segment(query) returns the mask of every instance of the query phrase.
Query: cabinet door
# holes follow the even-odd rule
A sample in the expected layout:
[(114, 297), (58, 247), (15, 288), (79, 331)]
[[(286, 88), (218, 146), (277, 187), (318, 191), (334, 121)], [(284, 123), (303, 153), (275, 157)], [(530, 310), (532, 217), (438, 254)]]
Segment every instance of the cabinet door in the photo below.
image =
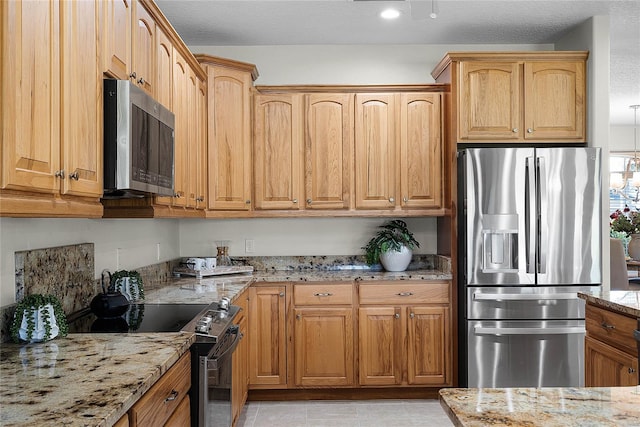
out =
[(232, 419), (233, 425), (236, 425), (238, 418), (242, 412), (243, 406), (247, 399), (249, 378), (249, 354), (248, 350), (249, 346), (248, 323), (248, 296), (249, 292), (245, 290), (235, 303), (243, 310), (238, 314), (239, 320), (237, 320), (239, 331), (243, 337), (234, 352), (232, 358), (232, 394), (231, 398), (232, 404)]
[(82, 1), (78, 2), (63, 1), (61, 5), (61, 81), (61, 125), (62, 164), (66, 174), (62, 187), (62, 194), (99, 197), (103, 194), (103, 151), (102, 147), (103, 135), (102, 129), (103, 93), (103, 84), (99, 61), (98, 43), (99, 3)]
[(535, 62), (525, 63), (524, 70), (525, 124), (526, 130), (524, 134), (525, 139), (563, 140), (567, 139), (582, 142), (585, 137), (585, 94), (586, 90), (585, 73), (585, 63), (581, 61), (563, 62)]
[(394, 94), (356, 94), (355, 152), (355, 197), (357, 209), (386, 209), (395, 207), (396, 189), (396, 146), (396, 112)]
[(190, 208), (195, 208), (197, 204), (197, 191), (200, 158), (200, 151), (197, 108), (198, 79), (193, 70), (187, 64), (187, 74), (185, 95), (186, 97), (187, 106), (185, 121), (187, 124), (187, 152), (186, 175), (187, 179), (186, 192), (186, 206)]
[(134, 79), (136, 84), (152, 96), (154, 96), (155, 84), (155, 77), (154, 73), (155, 67), (155, 54), (156, 50), (155, 37), (156, 27), (155, 22), (149, 13), (144, 7), (141, 2), (136, 2), (135, 11), (135, 19), (133, 20), (132, 37), (132, 59), (133, 57), (132, 71), (135, 75)]
[(129, 78), (131, 61), (131, 34), (132, 0), (107, 0), (103, 2), (103, 28), (101, 32), (103, 51), (102, 55), (103, 61), (103, 72), (114, 78), (125, 80)]
[(197, 163), (198, 167), (197, 190), (197, 209), (206, 209), (207, 205), (207, 117), (207, 103), (206, 82), (202, 80), (198, 79), (197, 104), (198, 130), (198, 159)]
[(60, 84), (59, 14), (60, 3), (56, 1), (41, 2), (25, 0), (0, 2), (2, 56), (1, 71), (2, 95), (0, 99), (1, 107), (0, 114), (2, 138), (2, 161), (1, 188), (56, 193), (60, 191), (59, 171), (60, 167)]
[(521, 100), (521, 65), (517, 63), (467, 62), (462, 61), (460, 65), (460, 88), (458, 102), (458, 137), (460, 141), (472, 140), (491, 141), (516, 140), (522, 138), (523, 132), (521, 128), (521, 110), (523, 106)]
[(631, 355), (599, 341), (587, 336), (585, 339), (585, 387), (608, 387), (631, 386), (638, 385), (638, 359), (637, 355)]
[(156, 33), (157, 38), (156, 49), (156, 90), (155, 99), (163, 105), (164, 107), (173, 111), (172, 100), (172, 82), (173, 60), (173, 46), (170, 40), (162, 30), (158, 26)]
[(352, 94), (310, 94), (305, 97), (305, 209), (348, 209), (351, 203), (353, 159), (352, 148), (354, 131), (353, 127), (354, 107)]
[(437, 93), (403, 93), (400, 97), (400, 186), (401, 201), (400, 205), (404, 208), (440, 208), (442, 203), (442, 154), (441, 131), (441, 95)]
[(255, 95), (254, 100), (254, 171), (255, 205), (256, 209), (282, 209), (297, 210), (300, 206), (302, 171), (302, 146), (301, 95)]
[(409, 384), (436, 385), (447, 385), (450, 380), (450, 367), (449, 363), (450, 357), (450, 317), (448, 307), (439, 307), (413, 306), (407, 308), (408, 314), (408, 364), (407, 380)]
[(188, 109), (188, 67), (182, 55), (175, 48), (173, 51), (172, 98), (173, 110), (175, 117), (174, 150), (174, 198), (157, 197), (156, 201), (165, 204), (172, 204), (175, 206), (186, 206), (187, 193), (188, 149), (189, 124)]
[(401, 309), (397, 307), (360, 307), (359, 312), (359, 385), (394, 385), (401, 384), (402, 380), (403, 334), (403, 319), (401, 315)]
[(252, 163), (251, 150), (251, 123), (250, 100), (251, 78), (250, 73), (216, 67), (208, 67), (208, 100), (209, 116), (208, 125), (209, 187), (209, 210), (251, 210), (251, 167)]
[(297, 308), (293, 311), (295, 315), (294, 328), (294, 339), (295, 351), (294, 369), (295, 385), (300, 386), (345, 386), (354, 384), (353, 326), (353, 311), (351, 307), (345, 308), (319, 308)]
[(286, 295), (285, 286), (270, 286), (264, 287), (250, 287), (249, 302), (251, 316), (249, 317), (250, 381), (250, 386), (286, 386), (287, 382), (286, 363), (287, 346), (286, 331)]

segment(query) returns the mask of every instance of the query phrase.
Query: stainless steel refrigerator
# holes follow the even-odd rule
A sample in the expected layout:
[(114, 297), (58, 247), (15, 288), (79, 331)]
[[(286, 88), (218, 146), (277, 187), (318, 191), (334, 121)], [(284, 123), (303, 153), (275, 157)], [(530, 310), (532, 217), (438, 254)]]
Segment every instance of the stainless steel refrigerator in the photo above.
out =
[(459, 224), (459, 369), (460, 385), (471, 387), (543, 387), (584, 385), (585, 302), (577, 297), (577, 292), (601, 285), (601, 215), (600, 150), (595, 148), (525, 148), (482, 148), (461, 150), (458, 154)]

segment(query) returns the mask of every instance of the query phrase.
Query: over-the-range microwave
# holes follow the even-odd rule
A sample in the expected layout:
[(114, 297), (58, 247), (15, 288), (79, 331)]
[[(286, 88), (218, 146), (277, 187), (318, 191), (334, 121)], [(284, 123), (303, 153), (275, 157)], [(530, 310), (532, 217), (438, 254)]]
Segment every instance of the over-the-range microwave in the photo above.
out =
[(126, 80), (104, 79), (104, 198), (125, 197), (138, 197), (151, 194), (174, 196), (174, 131), (175, 115), (134, 84)]

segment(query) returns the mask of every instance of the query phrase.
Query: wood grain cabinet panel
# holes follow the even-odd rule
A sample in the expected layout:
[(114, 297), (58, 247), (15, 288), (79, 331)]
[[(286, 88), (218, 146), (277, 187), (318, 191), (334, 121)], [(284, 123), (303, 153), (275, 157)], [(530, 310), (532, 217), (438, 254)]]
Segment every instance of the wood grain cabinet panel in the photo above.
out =
[(403, 334), (404, 330), (399, 308), (391, 306), (381, 307), (361, 307), (359, 309), (359, 384), (367, 386), (398, 385), (402, 383)]
[(287, 369), (286, 304), (286, 285), (278, 286), (252, 286), (249, 290), (249, 311), (251, 315), (249, 319), (250, 379), (250, 388), (282, 388), (286, 388), (287, 382)]
[(103, 72), (111, 77), (118, 79), (125, 80), (129, 79), (131, 63), (131, 54), (132, 6), (132, 0), (108, 0), (102, 2), (103, 8), (103, 29), (101, 33), (102, 43)]
[(168, 36), (157, 26), (156, 33), (156, 88), (155, 99), (169, 110), (174, 111), (172, 100), (173, 96), (172, 84), (173, 78), (173, 46)]
[(300, 208), (302, 195), (303, 161), (302, 95), (296, 94), (270, 95), (264, 95), (256, 94), (254, 98), (254, 173), (255, 209), (283, 209), (296, 210)]
[(353, 147), (354, 129), (353, 125), (354, 109), (354, 94), (329, 94), (315, 93), (305, 95), (305, 180), (305, 208), (312, 210), (334, 209), (341, 210), (350, 208), (352, 188), (351, 179), (353, 172)]
[(132, 32), (132, 81), (145, 91), (151, 96), (155, 96), (156, 44), (156, 23), (154, 19), (141, 2), (137, 1), (135, 4)]
[(408, 349), (407, 358), (408, 376), (407, 380), (409, 384), (437, 385), (446, 384), (448, 380), (448, 374), (451, 364), (450, 341), (451, 325), (449, 307), (438, 307), (412, 306), (407, 308), (408, 316)]
[(232, 393), (231, 397), (232, 407), (232, 419), (233, 425), (236, 425), (248, 396), (249, 374), (249, 338), (248, 329), (249, 315), (248, 311), (249, 307), (249, 291), (245, 290), (233, 303), (239, 306), (241, 310), (234, 320), (237, 324), (242, 335), (241, 340), (233, 354), (232, 359)]

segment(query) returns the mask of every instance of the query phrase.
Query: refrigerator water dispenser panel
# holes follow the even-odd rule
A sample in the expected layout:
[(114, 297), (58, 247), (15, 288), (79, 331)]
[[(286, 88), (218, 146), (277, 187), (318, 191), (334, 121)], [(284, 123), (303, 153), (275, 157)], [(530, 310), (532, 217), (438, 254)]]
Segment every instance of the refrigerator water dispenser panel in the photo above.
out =
[(482, 232), (483, 242), (483, 256), (482, 273), (517, 273), (518, 269), (518, 215), (484, 215)]

